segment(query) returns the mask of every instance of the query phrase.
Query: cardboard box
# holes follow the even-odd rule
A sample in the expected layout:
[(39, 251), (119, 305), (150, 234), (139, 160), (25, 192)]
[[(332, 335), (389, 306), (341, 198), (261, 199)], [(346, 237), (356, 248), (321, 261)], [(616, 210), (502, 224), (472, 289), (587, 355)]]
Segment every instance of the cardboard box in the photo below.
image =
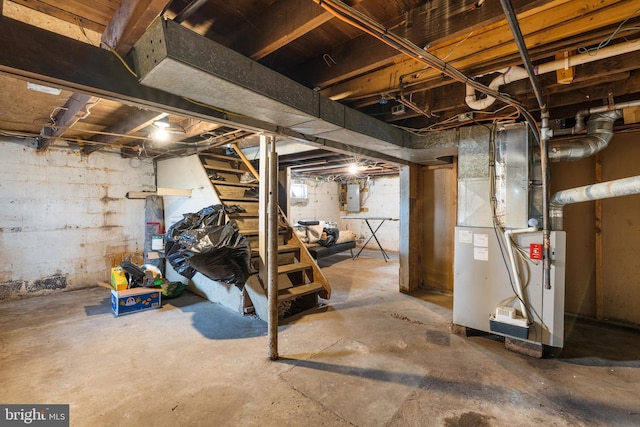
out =
[(125, 272), (121, 267), (115, 267), (111, 269), (111, 286), (117, 291), (126, 290), (128, 287), (128, 281), (126, 277)]
[(111, 291), (111, 300), (112, 310), (115, 316), (161, 307), (161, 289), (147, 288), (133, 288), (120, 291), (113, 289)]

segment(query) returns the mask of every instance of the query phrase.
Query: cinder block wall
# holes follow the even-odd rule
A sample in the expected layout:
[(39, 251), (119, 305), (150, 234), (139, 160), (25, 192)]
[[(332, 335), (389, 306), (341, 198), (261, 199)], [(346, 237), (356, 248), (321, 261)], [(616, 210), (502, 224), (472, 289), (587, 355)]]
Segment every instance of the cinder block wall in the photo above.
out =
[(69, 150), (52, 148), (42, 153), (17, 142), (0, 141), (0, 231), (0, 300), (41, 294), (57, 290), (66, 290), (95, 285), (96, 280), (107, 280), (112, 262), (119, 262), (123, 254), (142, 251), (144, 243), (144, 200), (132, 200), (125, 198), (128, 191), (155, 191), (155, 176), (153, 162), (134, 159), (123, 159), (119, 155), (97, 152), (85, 157)]

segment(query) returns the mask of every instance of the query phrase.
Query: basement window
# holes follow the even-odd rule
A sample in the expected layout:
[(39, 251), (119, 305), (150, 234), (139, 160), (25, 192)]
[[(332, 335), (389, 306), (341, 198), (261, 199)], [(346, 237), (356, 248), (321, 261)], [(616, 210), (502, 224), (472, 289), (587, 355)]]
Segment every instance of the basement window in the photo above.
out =
[(308, 198), (308, 189), (306, 183), (290, 183), (290, 199), (292, 203), (299, 202), (306, 202)]

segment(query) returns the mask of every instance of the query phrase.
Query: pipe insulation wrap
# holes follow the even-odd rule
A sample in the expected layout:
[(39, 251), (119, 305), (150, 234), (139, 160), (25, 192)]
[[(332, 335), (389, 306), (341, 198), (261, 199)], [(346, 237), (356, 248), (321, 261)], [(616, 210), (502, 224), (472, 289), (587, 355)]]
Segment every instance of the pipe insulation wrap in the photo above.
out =
[(587, 124), (587, 135), (567, 141), (555, 141), (550, 144), (549, 151), (549, 160), (553, 162), (566, 161), (575, 161), (595, 154), (607, 147), (613, 135), (614, 122), (622, 116), (621, 110), (613, 110), (592, 115)]
[(569, 189), (560, 191), (554, 194), (550, 202), (550, 215), (554, 224), (553, 229), (562, 230), (563, 207), (568, 204), (597, 200), (616, 197), (640, 194), (640, 175), (631, 177)]

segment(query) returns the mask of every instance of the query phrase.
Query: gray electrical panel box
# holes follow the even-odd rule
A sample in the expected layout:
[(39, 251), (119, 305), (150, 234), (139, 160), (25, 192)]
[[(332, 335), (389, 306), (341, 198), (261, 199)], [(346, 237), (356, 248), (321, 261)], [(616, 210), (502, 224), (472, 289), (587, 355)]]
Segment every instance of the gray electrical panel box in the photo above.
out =
[(360, 212), (360, 188), (359, 184), (347, 184), (347, 212)]

